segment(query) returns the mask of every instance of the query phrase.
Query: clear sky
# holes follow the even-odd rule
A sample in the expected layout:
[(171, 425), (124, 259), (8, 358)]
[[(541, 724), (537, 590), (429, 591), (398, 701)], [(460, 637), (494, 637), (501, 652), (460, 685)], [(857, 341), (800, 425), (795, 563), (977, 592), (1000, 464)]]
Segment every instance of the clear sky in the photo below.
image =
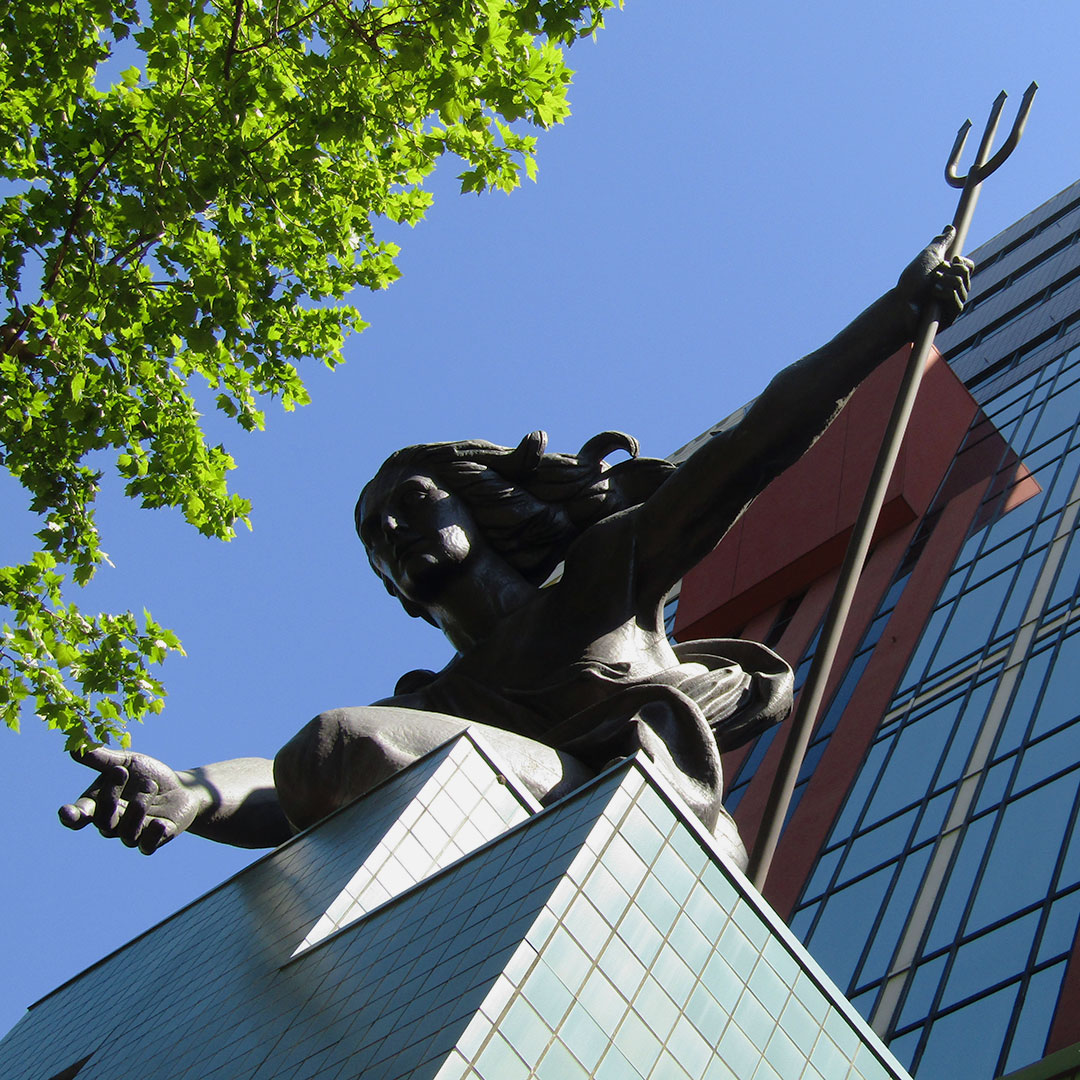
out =
[[(591, 434), (614, 427), (637, 435), (646, 454), (665, 456), (759, 392), (775, 371), (823, 342), (883, 290), (952, 214), (956, 198), (940, 176), (958, 125), (969, 114), (980, 131), (995, 94), (1009, 90), (1006, 125), (1031, 78), (1041, 83), (1024, 143), (984, 191), (969, 241), (977, 245), (1079, 177), (1080, 14), (1074, 2), (820, 0), (816, 3), (630, 0), (602, 33), (572, 49), (574, 114), (565, 126), (541, 136), (539, 181), (510, 195), (457, 196), (453, 161), (441, 168), (428, 221), (400, 236), (403, 278), (386, 293), (356, 298), (371, 328), (348, 345), (349, 363), (335, 375), (311, 369), (312, 406), (288, 416), (271, 406), (266, 433), (250, 437), (212, 416), (207, 421), (239, 461), (233, 487), (254, 501), (253, 529), (228, 546), (204, 540), (170, 512), (146, 512), (107, 491), (99, 518), (116, 570), (103, 570), (79, 606), (151, 611), (180, 634), (189, 654), (163, 669), (170, 694), (164, 714), (134, 732), (135, 747), (180, 768), (236, 756), (273, 754), (310, 716), (329, 707), (365, 703), (387, 694), (405, 669), (442, 666), (450, 652), (436, 631), (405, 616), (370, 573), (350, 521), (356, 491), (393, 449), (415, 442), (477, 436), (512, 444), (534, 427), (549, 430), (552, 449), (575, 451)], [(148, 859), (88, 830), (70, 834), (56, 821), (56, 807), (78, 795), (91, 776), (62, 753), (62, 740), (29, 717), (20, 735), (0, 731), (8, 773), (0, 794), (4, 826), (0, 1032), (9, 1029), (26, 1005), (250, 861), (251, 855), (185, 836)], [(0, 477), (0, 558), (25, 558), (34, 526), (13, 480)]]

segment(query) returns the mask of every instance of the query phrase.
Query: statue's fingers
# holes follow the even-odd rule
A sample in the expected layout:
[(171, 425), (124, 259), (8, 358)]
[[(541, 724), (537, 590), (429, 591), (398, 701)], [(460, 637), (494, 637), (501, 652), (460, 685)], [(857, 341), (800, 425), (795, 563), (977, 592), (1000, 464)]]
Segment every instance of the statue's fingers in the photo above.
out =
[(71, 803), (63, 805), (58, 812), (61, 823), (66, 827), (75, 830), (81, 829), (92, 822), (95, 808), (95, 800), (85, 795)]
[(149, 803), (156, 790), (156, 784), (148, 780), (141, 780), (136, 791), (127, 790), (127, 805), (116, 827), (117, 834), (126, 846), (133, 847), (137, 845), (147, 819)]
[(949, 278), (954, 281), (963, 283), (967, 288), (970, 284), (972, 268), (974, 267), (965, 260), (955, 259), (944, 267)]
[(933, 283), (934, 293), (943, 301), (963, 304), (967, 300), (968, 290), (968, 282), (965, 276), (956, 272), (956, 268), (950, 265), (940, 267), (936, 273)]
[(962, 276), (954, 274), (950, 276), (951, 293), (961, 305), (965, 303), (968, 296), (969, 288), (967, 280)]
[(102, 772), (113, 766), (128, 766), (131, 756), (129, 752), (119, 751), (103, 746), (98, 746), (85, 751), (72, 751), (71, 756), (75, 761), (86, 766)]
[(176, 835), (176, 828), (174, 824), (162, 818), (153, 818), (144, 826), (138, 841), (139, 850), (146, 855), (152, 854)]
[(123, 791), (128, 779), (128, 770), (121, 765), (111, 765), (102, 775), (102, 780), (95, 801), (93, 820), (96, 827), (107, 837), (115, 836), (118, 823), (124, 808), (123, 799)]

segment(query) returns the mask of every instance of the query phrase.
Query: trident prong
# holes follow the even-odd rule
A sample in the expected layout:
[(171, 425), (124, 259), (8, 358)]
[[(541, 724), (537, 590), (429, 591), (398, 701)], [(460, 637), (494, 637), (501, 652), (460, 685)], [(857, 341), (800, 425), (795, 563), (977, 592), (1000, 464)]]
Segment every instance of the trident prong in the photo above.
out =
[(946, 181), (952, 187), (962, 189), (953, 222), (955, 236), (949, 251), (950, 256), (958, 256), (962, 251), (982, 182), (1000, 167), (1016, 147), (1023, 133), (1034, 97), (1038, 87), (1034, 80), (1026, 89), (1009, 135), (997, 152), (991, 157), (991, 149), (1007, 96), (1002, 90), (992, 104), (989, 117), (974, 161), (965, 176), (958, 176), (957, 169), (971, 124), (968, 119), (959, 130), (945, 170)]
[[(830, 671), (888, 486), (919, 385), (938, 328), (940, 311), (937, 301), (925, 303), (909, 359), (838, 578), (834, 596), (818, 639), (814, 658), (800, 694), (746, 873), (759, 890), (763, 889), (818, 712), (822, 705)], [(1034, 81), (1025, 92), (1010, 135), (992, 159), (989, 154), (1006, 98), (1004, 91), (994, 101), (975, 161), (965, 177), (957, 176), (957, 168), (971, 125), (969, 120), (960, 127), (945, 170), (946, 179), (951, 187), (962, 188), (953, 222), (954, 233), (946, 256), (951, 259), (961, 255), (981, 183), (1009, 157), (1022, 135), (1037, 85)]]
[[(1011, 131), (1005, 142), (988, 162), (980, 152), (980, 157), (965, 176), (957, 176), (957, 168), (971, 123), (968, 119), (958, 133), (945, 172), (946, 179), (950, 186), (958, 188), (980, 183), (995, 171), (1009, 157), (1021, 138), (1038, 85), (1034, 80), (1026, 89)], [(993, 104), (983, 140), (987, 156), (1007, 95), (1003, 90)]]
[(946, 181), (952, 186), (962, 187), (966, 181), (966, 177), (962, 178), (958, 177), (956, 171), (972, 125), (971, 120), (967, 118), (959, 129), (945, 171)]

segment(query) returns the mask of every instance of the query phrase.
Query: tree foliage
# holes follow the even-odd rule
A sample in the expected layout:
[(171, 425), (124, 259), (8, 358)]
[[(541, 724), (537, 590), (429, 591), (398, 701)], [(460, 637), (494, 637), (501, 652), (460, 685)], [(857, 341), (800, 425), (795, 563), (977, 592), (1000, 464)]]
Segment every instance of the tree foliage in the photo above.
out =
[(509, 190), (535, 171), (534, 142), (524, 125), (550, 126), (567, 116), (565, 47), (597, 27), (610, 0), (152, 0), (21, 0), (0, 12), (0, 285), (6, 310), (0, 342), (0, 454), (41, 518), (38, 549), (23, 564), (0, 568), (0, 602), (10, 614), (0, 642), (0, 710), (13, 728), (29, 698), (44, 721), (66, 733), (69, 747), (116, 737), (127, 745), (126, 722), (161, 710), (164, 688), (150, 669), (181, 643), (146, 614), (86, 614), (65, 596), (66, 586), (88, 582), (104, 559), (93, 507), (105, 467), (116, 466), (127, 493), (148, 507), (179, 507), (188, 522), (207, 535), (228, 540), (250, 506), (225, 483), (233, 461), (221, 445), (209, 446), (200, 428), (192, 381), (206, 382), (220, 409), (247, 430), (262, 427), (265, 399), (278, 398), (287, 410), (308, 399), (296, 364), (306, 357), (336, 367), (346, 335), (364, 326), (356, 309), (340, 301), (356, 287), (385, 288), (397, 275), (394, 245), (377, 238), (379, 220), (416, 224), (432, 199), (422, 185), (443, 153), (463, 159), (462, 191)]

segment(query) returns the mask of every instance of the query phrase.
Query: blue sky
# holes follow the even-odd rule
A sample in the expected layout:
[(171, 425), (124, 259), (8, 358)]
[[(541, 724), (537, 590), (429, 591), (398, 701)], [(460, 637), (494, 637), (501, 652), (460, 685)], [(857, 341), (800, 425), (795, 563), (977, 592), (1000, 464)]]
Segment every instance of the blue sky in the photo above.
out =
[[(457, 196), (453, 161), (442, 165), (428, 221), (400, 235), (402, 279), (385, 293), (356, 298), (371, 328), (348, 345), (349, 363), (335, 375), (311, 368), (312, 405), (290, 416), (270, 408), (266, 433), (249, 437), (212, 416), (207, 421), (239, 461), (233, 487), (254, 501), (253, 529), (228, 546), (204, 540), (171, 513), (143, 511), (106, 491), (100, 518), (115, 570), (104, 570), (79, 605), (150, 610), (181, 636), (189, 654), (163, 669), (170, 693), (165, 713), (134, 733), (135, 747), (179, 768), (246, 754), (270, 757), (309, 717), (326, 708), (367, 702), (389, 693), (401, 671), (445, 663), (450, 651), (436, 631), (405, 616), (370, 573), (350, 521), (356, 491), (393, 449), (414, 442), (473, 436), (513, 444), (529, 429), (546, 428), (554, 449), (574, 450), (597, 431), (616, 427), (637, 435), (646, 454), (666, 455), (759, 392), (775, 371), (820, 344), (894, 281), (904, 265), (951, 216), (956, 201), (940, 175), (957, 127), (969, 114), (979, 130), (998, 90), (1009, 90), (1006, 124), (1031, 78), (1041, 84), (1024, 143), (986, 187), (969, 240), (973, 247), (1080, 177), (1078, 15), (1073, 2), (867, 2), (630, 3), (597, 38), (572, 49), (574, 114), (565, 126), (540, 136), (540, 180), (510, 195)], [(27, 1004), (250, 861), (251, 855), (185, 836), (149, 859), (89, 830), (74, 834), (59, 827), (55, 807), (80, 793), (90, 775), (63, 754), (59, 737), (29, 718), (21, 734), (2, 733), (9, 776), (0, 789), (5, 870), (0, 1032), (13, 1025)], [(33, 525), (14, 482), (2, 477), (0, 557), (18, 560), (31, 549)]]

